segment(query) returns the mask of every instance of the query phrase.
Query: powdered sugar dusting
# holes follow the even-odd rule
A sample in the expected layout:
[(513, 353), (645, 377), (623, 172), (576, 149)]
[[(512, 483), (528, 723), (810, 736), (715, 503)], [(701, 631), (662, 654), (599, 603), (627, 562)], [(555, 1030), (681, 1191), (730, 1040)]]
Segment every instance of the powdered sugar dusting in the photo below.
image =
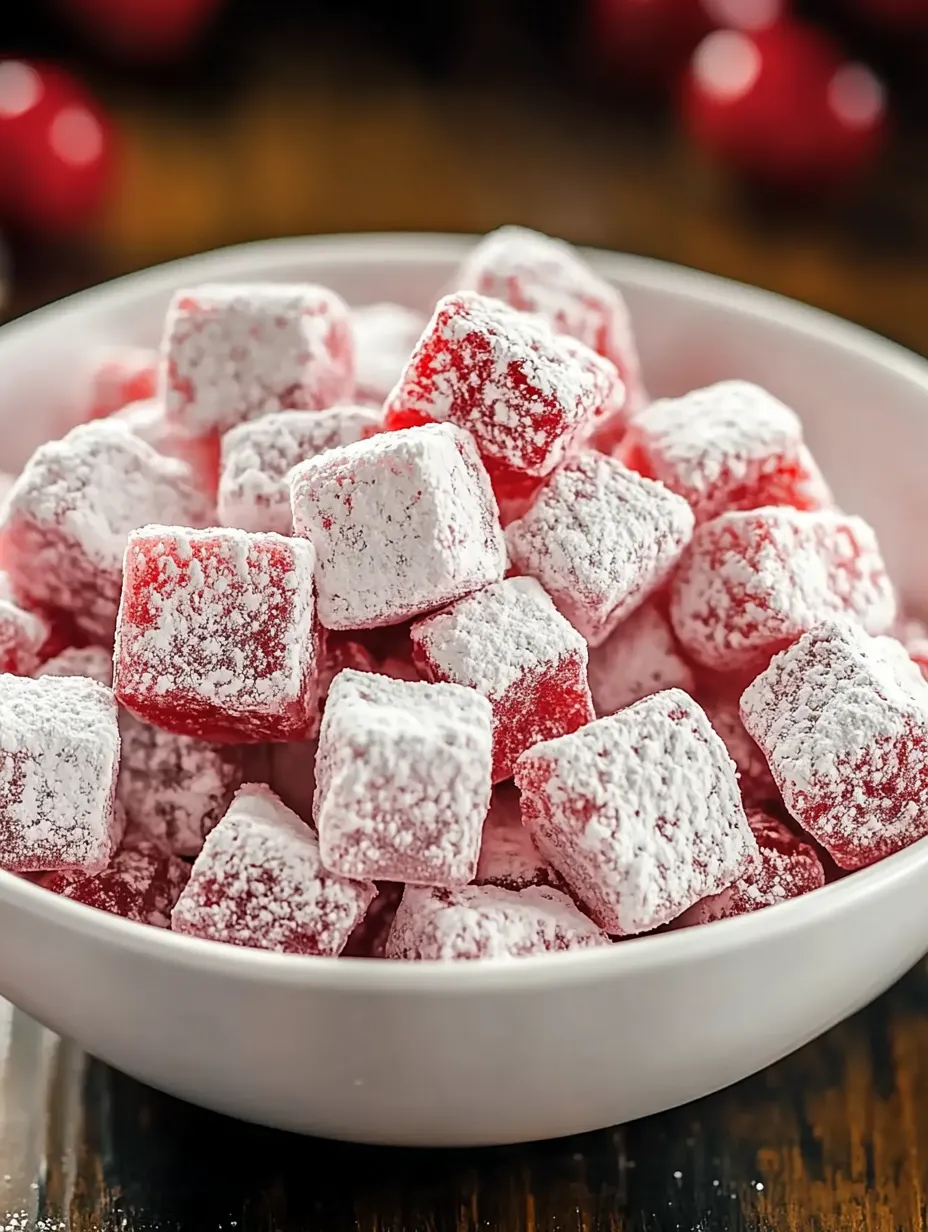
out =
[(147, 348), (122, 345), (95, 348), (90, 357), (89, 393), (85, 418), (89, 419), (109, 416), (129, 404), (152, 397), (155, 393), (158, 357), (157, 351)]
[(113, 668), (112, 654), (101, 647), (91, 646), (89, 647), (70, 647), (45, 663), (35, 672), (36, 677), (49, 676), (66, 676), (86, 677), (112, 688)]
[(658, 604), (652, 601), (644, 604), (618, 626), (602, 644), (592, 649), (589, 656), (589, 683), (597, 716), (608, 715), (656, 692), (676, 687), (691, 694), (696, 690), (693, 671), (683, 657), (668, 620)]
[(11, 583), (6, 574), (0, 574), (0, 671), (21, 675), (28, 675), (34, 672), (39, 660), (40, 653), (50, 634), (49, 626), (43, 618), (21, 607), (11, 596)]
[(137, 839), (123, 846), (106, 869), (95, 875), (74, 872), (45, 874), (39, 882), (45, 888), (86, 905), (140, 923), (162, 928), (169, 928), (171, 911), (190, 874), (190, 867), (157, 843)]
[(351, 314), (356, 353), (356, 383), (355, 396), (359, 402), (380, 408), (400, 378), (413, 350), (427, 323), (427, 317), (423, 314), (394, 303), (381, 302), (354, 309)]

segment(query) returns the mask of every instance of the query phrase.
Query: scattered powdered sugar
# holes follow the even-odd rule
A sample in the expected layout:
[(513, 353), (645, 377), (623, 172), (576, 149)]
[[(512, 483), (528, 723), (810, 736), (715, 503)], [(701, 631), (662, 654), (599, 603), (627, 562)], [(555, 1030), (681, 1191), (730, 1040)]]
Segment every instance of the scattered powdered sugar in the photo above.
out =
[(345, 669), (332, 683), (321, 727), (316, 764), (315, 816), (324, 866), (346, 876), (452, 887), (470, 882), (475, 875), (483, 823), (490, 801), (492, 737), (490, 704), (475, 691), (452, 684), (401, 681)]
[(295, 533), (312, 539), (318, 555), (317, 577), (320, 622), (328, 629), (357, 629), (400, 623), (501, 579), (506, 569), (505, 544), (489, 480), (468, 434), (450, 425), (431, 425), (383, 434), (324, 454), (300, 464), (290, 476)]
[(537, 578), (572, 624), (583, 634), (591, 646), (597, 646), (669, 577), (693, 534), (694, 519), (688, 504), (661, 484), (642, 477), (610, 458), (589, 450), (570, 461), (551, 478), (525, 516), (509, 525), (506, 533), (511, 559), (519, 571)]
[(603, 717), (656, 692), (676, 687), (691, 694), (696, 690), (693, 671), (682, 655), (667, 618), (658, 604), (652, 601), (644, 604), (619, 625), (602, 644), (592, 649), (589, 655), (589, 684), (597, 715)]
[(928, 834), (928, 783), (924, 771), (928, 732), (928, 685), (902, 661), (891, 639), (873, 638), (850, 622), (826, 621), (813, 628), (788, 649), (775, 656), (767, 669), (745, 690), (740, 703), (745, 728), (763, 750), (790, 815), (828, 851), (842, 868), (853, 869), (872, 863)]
[(414, 348), (427, 324), (427, 317), (422, 313), (388, 301), (355, 308), (350, 315), (355, 340), (356, 380), (355, 396), (359, 402), (380, 408), (400, 378)]
[(0, 672), (7, 672), (19, 675), (28, 675), (33, 673), (39, 661), (40, 653), (50, 634), (49, 625), (43, 618), (19, 606), (11, 596), (11, 583), (6, 574), (0, 574)]
[(594, 920), (611, 934), (622, 935), (645, 932), (670, 921), (696, 902), (729, 886), (756, 855), (756, 845), (745, 817), (733, 765), (722, 742), (697, 704), (681, 690), (661, 692), (566, 736), (532, 747), (516, 764), (516, 782), (522, 794), (522, 817), (541, 853), (564, 878), (574, 895), (588, 907)]
[(526, 828), (522, 825), (518, 791), (514, 784), (506, 783), (496, 786), (484, 825), (475, 881), (479, 885), (494, 885), (511, 890), (520, 890), (533, 885), (544, 885), (562, 889), (563, 881), (553, 868), (544, 861)]
[(224, 818), (209, 835), (193, 867), (192, 875), (171, 916), (174, 931), (237, 945), (295, 954), (335, 956), (340, 953), (376, 895), (376, 887), (369, 881), (345, 879), (325, 869), (320, 860), (319, 844), (314, 833), (267, 788), (249, 783), (238, 791)]
[(387, 959), (438, 960), (470, 960), (488, 958), (514, 958), (534, 954), (610, 944), (609, 939), (560, 891), (545, 887), (530, 887), (517, 892), (494, 886), (467, 886), (454, 891), (414, 887), (406, 887), (385, 948)]
[(219, 517), (223, 524), (251, 531), (292, 533), (289, 480), (289, 473), (298, 463), (334, 448), (353, 443), (377, 432), (381, 425), (380, 414), (366, 407), (343, 405), (327, 411), (292, 411), (273, 414), (237, 426), (224, 435), (222, 442), (221, 473), (218, 496)]
[(36, 677), (48, 676), (69, 677), (86, 677), (108, 687), (112, 687), (113, 675), (113, 658), (111, 653), (101, 647), (95, 646), (86, 647), (69, 647), (42, 665), (35, 673)]
[(171, 911), (190, 875), (190, 867), (160, 844), (135, 838), (123, 846), (106, 869), (94, 875), (71, 872), (46, 873), (39, 882), (47, 889), (84, 904), (136, 922), (162, 928), (169, 928)]
[(116, 704), (109, 688), (82, 677), (44, 677), (36, 680), (0, 673), (0, 866), (10, 871), (79, 870), (91, 873), (104, 869), (120, 835), (113, 805), (120, 746)]

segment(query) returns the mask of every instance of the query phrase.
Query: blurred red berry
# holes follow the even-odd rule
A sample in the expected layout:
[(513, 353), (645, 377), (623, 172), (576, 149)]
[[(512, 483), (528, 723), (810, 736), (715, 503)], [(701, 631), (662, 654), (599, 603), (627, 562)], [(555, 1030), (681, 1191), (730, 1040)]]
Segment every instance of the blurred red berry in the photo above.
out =
[(70, 13), (98, 42), (117, 54), (140, 60), (169, 59), (181, 53), (194, 41), (221, 6), (223, 0), (59, 0), (61, 7)]
[(664, 86), (676, 81), (694, 47), (713, 26), (700, 0), (590, 0), (589, 21), (593, 52), (602, 66), (619, 86), (627, 85), (635, 88)]

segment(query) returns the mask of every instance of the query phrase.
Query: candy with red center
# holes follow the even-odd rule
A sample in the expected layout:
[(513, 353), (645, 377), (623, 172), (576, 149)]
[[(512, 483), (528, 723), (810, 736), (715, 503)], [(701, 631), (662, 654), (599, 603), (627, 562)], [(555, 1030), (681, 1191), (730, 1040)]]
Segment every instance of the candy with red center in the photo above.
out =
[(563, 893), (553, 888), (533, 886), (517, 891), (487, 885), (465, 887), (453, 890), (408, 886), (395, 916), (386, 947), (387, 959), (424, 960), (471, 960), (489, 958), (510, 958), (611, 944), (608, 937)]
[(778, 799), (779, 794), (762, 751), (748, 733), (741, 720), (739, 709), (739, 693), (723, 689), (711, 689), (700, 693), (700, 701), (714, 729), (721, 737), (737, 769), (742, 796), (747, 805)]
[(172, 929), (178, 932), (235, 945), (292, 954), (336, 956), (340, 953), (376, 895), (376, 887), (370, 881), (346, 879), (326, 869), (320, 859), (319, 843), (314, 833), (266, 787), (250, 784), (240, 788), (222, 821), (212, 830), (194, 864), (190, 879), (172, 912)]
[(675, 687), (692, 694), (695, 688), (694, 671), (683, 657), (662, 607), (654, 600), (644, 604), (618, 626), (603, 643), (590, 651), (588, 677), (595, 710), (599, 717), (610, 714), (656, 692)]
[(428, 318), (422, 313), (391, 302), (381, 302), (354, 309), (350, 315), (355, 343), (355, 397), (360, 403), (380, 408), (400, 378), (414, 348), (426, 326)]
[(841, 868), (854, 869), (873, 863), (928, 834), (928, 686), (903, 658), (892, 639), (872, 638), (853, 623), (831, 620), (819, 624), (778, 655), (741, 696), (741, 714), (746, 729), (762, 749), (789, 813), (833, 858)]
[(161, 455), (120, 424), (105, 419), (78, 426), (60, 440), (42, 445), (33, 455), (11, 491), (3, 515), (4, 562), (16, 594), (28, 605), (70, 613), (89, 637), (105, 643), (112, 638), (122, 582), (123, 559), (130, 531), (145, 523), (166, 521), (191, 526), (202, 525), (212, 517), (209, 501), (196, 488), (186, 465)]
[(196, 437), (225, 432), (236, 424), (281, 410), (321, 410), (351, 396), (354, 384), (354, 349), (348, 307), (333, 291), (315, 285), (219, 284), (178, 291), (169, 307), (162, 346), (161, 390), (169, 422), (175, 422)]
[(515, 777), (522, 796), (522, 817), (542, 855), (561, 874), (574, 896), (588, 908), (593, 919), (611, 935), (643, 933), (669, 922), (699, 900), (723, 890), (744, 872), (756, 855), (756, 843), (747, 824), (734, 767), (721, 740), (698, 705), (683, 691), (672, 689), (654, 695), (568, 735), (530, 748), (517, 763)]
[(589, 450), (565, 465), (549, 480), (526, 515), (509, 525), (506, 533), (511, 559), (518, 571), (537, 578), (567, 618), (594, 647), (602, 644), (613, 630), (668, 579), (693, 534), (693, 516), (688, 504), (661, 484), (644, 478), (609, 457)]
[(783, 823), (762, 810), (752, 809), (747, 812), (748, 821), (759, 847), (759, 859), (754, 867), (746, 871), (722, 893), (705, 899), (688, 910), (675, 922), (675, 926), (697, 925), (748, 913), (786, 901), (822, 887), (826, 879), (821, 859), (813, 848), (799, 838)]
[(377, 886), (377, 893), (365, 916), (352, 933), (342, 953), (346, 957), (384, 958), (387, 943), (394, 919), (405, 888), (401, 883), (383, 882)]
[(35, 671), (51, 633), (48, 623), (40, 616), (21, 607), (14, 599), (9, 578), (4, 573), (0, 573), (0, 671), (20, 675), (30, 675)]
[(401, 681), (345, 669), (333, 682), (322, 721), (316, 765), (316, 790), (313, 809), (324, 867), (345, 876), (449, 887), (467, 884), (475, 876), (483, 824), (490, 800), (492, 748), (491, 710), (489, 702), (474, 690), (453, 684)]
[(721, 671), (760, 670), (773, 655), (820, 622), (834, 616), (855, 619), (869, 633), (880, 634), (891, 628), (895, 615), (895, 596), (873, 530), (864, 520), (834, 511), (802, 511), (780, 507), (727, 513), (697, 528), (691, 548), (674, 579), (671, 607), (673, 629), (684, 648), (700, 665)]
[(313, 586), (314, 551), (310, 542), (225, 528), (191, 531), (180, 527), (146, 526), (132, 533), (126, 553), (125, 580), (115, 647), (115, 691), (120, 702), (139, 718), (174, 732), (216, 742), (245, 743), (301, 739), (312, 732), (317, 718), (317, 656)]
[(380, 427), (380, 414), (366, 408), (344, 405), (322, 412), (282, 412), (237, 426), (223, 436), (218, 505), (219, 517), (223, 524), (251, 531), (272, 531), (284, 534), (293, 532), (288, 474), (298, 463), (337, 447), (353, 443), (376, 433)]
[(96, 874), (107, 865), (121, 836), (121, 825), (114, 804), (120, 745), (116, 703), (110, 690), (90, 679), (45, 677), (37, 680), (5, 674), (0, 676), (0, 867), (12, 871), (76, 870)]
[(57, 872), (44, 874), (38, 881), (45, 888), (80, 903), (137, 922), (163, 928), (169, 928), (171, 912), (190, 875), (190, 868), (186, 863), (156, 842), (136, 839), (126, 843), (117, 853), (107, 868), (93, 875), (74, 872)]
[(102, 348), (93, 357), (87, 413), (86, 418), (90, 419), (106, 417), (133, 403), (154, 398), (156, 392), (158, 352), (147, 348), (128, 346)]
[(532, 578), (509, 578), (488, 587), (415, 624), (411, 631), (414, 661), (425, 679), (465, 685), (485, 695), (492, 705), (494, 746), (493, 777), (495, 783), (510, 777), (516, 758), (530, 745), (577, 729), (594, 717), (587, 677), (588, 650), (582, 637), (557, 610), (541, 586)]
[(803, 443), (801, 423), (794, 412), (763, 389), (746, 381), (731, 380), (693, 391), (682, 397), (655, 401), (635, 419), (620, 447), (629, 464), (684, 497), (693, 509), (697, 522), (707, 521), (726, 511), (783, 505), (805, 508), (820, 507), (811, 500), (831, 505), (824, 482)]
[(552, 886), (563, 890), (563, 881), (550, 865), (546, 863), (536, 847), (528, 831), (522, 824), (518, 790), (512, 782), (496, 786), (484, 825), (475, 881), (479, 885), (493, 885), (510, 890), (520, 890), (530, 886)]
[(320, 622), (328, 629), (361, 629), (398, 623), (441, 606), (502, 578), (506, 567), (505, 543), (492, 490), (472, 440), (464, 431), (449, 424), (436, 424), (377, 436), (306, 460), (291, 473), (291, 495), (295, 533), (313, 539), (318, 558), (316, 574)]
[(613, 365), (573, 340), (560, 340), (541, 319), (517, 312), (501, 302), (470, 292), (461, 292), (441, 299), (399, 382), (384, 405), (386, 427), (402, 428), (434, 421), (452, 423), (470, 432), (488, 466), (531, 476), (545, 476), (569, 456), (605, 406), (614, 404), (618, 377)]

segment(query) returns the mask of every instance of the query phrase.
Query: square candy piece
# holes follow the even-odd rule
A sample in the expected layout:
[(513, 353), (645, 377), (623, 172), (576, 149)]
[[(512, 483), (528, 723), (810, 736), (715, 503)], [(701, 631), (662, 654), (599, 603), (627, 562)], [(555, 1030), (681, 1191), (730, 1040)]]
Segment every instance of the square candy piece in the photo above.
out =
[(180, 462), (161, 455), (119, 423), (103, 420), (76, 427), (60, 440), (42, 445), (33, 455), (11, 491), (2, 517), (3, 556), (15, 593), (28, 604), (71, 614), (91, 639), (105, 643), (112, 639), (121, 588), (123, 559), (130, 531), (146, 523), (167, 521), (197, 527), (212, 518), (211, 502), (195, 487), (189, 469)]
[(136, 840), (125, 843), (106, 869), (94, 875), (72, 872), (45, 873), (38, 881), (43, 887), (70, 899), (123, 918), (161, 928), (169, 928), (171, 911), (190, 875), (190, 867), (156, 842)]
[(396, 914), (386, 947), (387, 959), (424, 960), (471, 960), (489, 958), (509, 958), (610, 944), (609, 938), (560, 891), (534, 886), (517, 892), (493, 886), (468, 886), (455, 891), (407, 887)]
[(499, 301), (469, 292), (463, 292), (442, 298), (402, 377), (384, 405), (386, 427), (401, 428), (429, 422), (448, 422), (471, 432), (487, 465), (497, 464), (525, 475), (544, 476), (566, 459), (603, 409), (614, 400), (617, 375), (613, 366), (578, 344), (564, 345), (542, 320), (515, 311)]
[(233, 428), (222, 438), (222, 455), (218, 502), (221, 523), (250, 531), (292, 534), (292, 516), (290, 502), (289, 473), (298, 463), (334, 448), (353, 443), (376, 433), (382, 424), (379, 413), (367, 408), (345, 405), (321, 412), (286, 412), (269, 415)]
[(746, 729), (763, 751), (790, 815), (845, 869), (856, 869), (878, 861), (928, 834), (928, 686), (905, 660), (893, 638), (872, 638), (851, 623), (828, 621), (815, 627), (775, 658), (741, 697), (741, 713)]
[(492, 736), (490, 703), (474, 690), (451, 684), (401, 681), (345, 669), (333, 682), (322, 721), (316, 765), (314, 812), (324, 867), (344, 876), (406, 882), (450, 888), (471, 882), (476, 872), (482, 829), (490, 798)]
[(266, 787), (249, 784), (239, 790), (223, 820), (210, 834), (193, 867), (191, 876), (172, 913), (172, 930), (210, 940), (290, 954), (334, 956), (340, 954), (374, 898), (377, 888), (370, 882), (345, 879), (322, 867), (317, 836)]
[(519, 890), (532, 886), (549, 886), (564, 890), (564, 882), (551, 866), (547, 864), (536, 847), (528, 831), (522, 824), (518, 789), (511, 782), (496, 787), (484, 825), (475, 883), (479, 885), (493, 885), (510, 890)]
[(291, 475), (291, 495), (295, 533), (312, 539), (318, 556), (317, 573), (319, 620), (328, 629), (360, 629), (397, 624), (455, 600), (502, 578), (507, 564), (504, 538), (489, 481), (469, 435), (446, 423), (385, 434), (320, 455), (301, 464)]
[(636, 470), (660, 481), (690, 503), (698, 523), (708, 521), (724, 512), (779, 505), (808, 509), (832, 505), (831, 495), (803, 443), (801, 422), (794, 412), (763, 389), (746, 381), (731, 380), (693, 391), (680, 398), (657, 400), (635, 418), (620, 448), (620, 455)]
[(649, 601), (635, 611), (615, 629), (605, 641), (590, 651), (588, 677), (595, 710), (599, 717), (611, 714), (652, 694), (670, 688), (678, 688), (692, 695), (695, 690), (694, 672), (684, 658), (661, 605), (655, 601)]
[(700, 692), (699, 699), (714, 729), (721, 737), (738, 771), (739, 784), (746, 807), (778, 800), (779, 792), (762, 751), (748, 733), (741, 720), (739, 709), (739, 692), (710, 688)]
[(219, 481), (220, 443), (216, 437), (194, 437), (174, 423), (168, 423), (163, 402), (157, 397), (129, 404), (113, 415), (112, 421), (121, 424), (161, 454), (185, 462), (190, 468), (194, 482), (203, 492), (212, 495), (216, 493)]
[(111, 688), (113, 675), (113, 663), (112, 654), (102, 647), (90, 646), (86, 647), (69, 647), (43, 664), (35, 673), (36, 678), (46, 676), (85, 677)]
[(380, 409), (402, 374), (413, 350), (429, 320), (424, 314), (394, 303), (383, 302), (352, 309), (351, 321), (355, 342), (356, 376), (355, 397), (359, 403)]
[(883, 634), (892, 626), (896, 613), (895, 596), (872, 528), (861, 519), (832, 511), (805, 512), (783, 507), (728, 513), (699, 527), (673, 584), (671, 614), (674, 631), (687, 653), (702, 666), (724, 672), (761, 670), (773, 655), (822, 621), (832, 617), (854, 619), (870, 634)]
[(707, 895), (718, 893), (740, 876), (756, 855), (756, 845), (747, 822), (733, 766), (724, 745), (695, 701), (678, 689), (656, 694), (574, 733), (540, 745), (523, 754), (516, 766), (516, 782), (522, 794), (522, 817), (542, 855), (558, 870), (577, 899), (585, 904), (595, 921), (611, 935), (629, 935), (648, 931), (669, 922)]
[(50, 626), (42, 617), (21, 607), (13, 597), (11, 584), (8, 576), (0, 572), (0, 671), (17, 675), (29, 675), (34, 673), (51, 633)]
[(13, 872), (75, 870), (93, 874), (107, 866), (121, 836), (121, 824), (113, 807), (120, 748), (116, 703), (110, 690), (92, 680), (77, 677), (32, 679), (0, 674), (0, 867)]
[(588, 649), (582, 637), (557, 610), (541, 586), (532, 578), (509, 578), (488, 587), (413, 626), (411, 633), (414, 661), (426, 679), (458, 684), (475, 689), (490, 701), (493, 711), (494, 753), (493, 779), (497, 782), (510, 778), (516, 758), (530, 745), (573, 731), (594, 718), (587, 676)]
[(227, 529), (188, 531), (180, 527), (146, 526), (132, 534), (126, 554), (125, 579), (115, 647), (115, 691), (120, 702), (137, 717), (173, 732), (215, 742), (245, 743), (302, 739), (312, 731), (317, 720), (317, 653), (313, 589), (314, 551), (309, 542)]
[(685, 501), (660, 484), (644, 478), (612, 459), (589, 450), (559, 469), (540, 493), (528, 514), (508, 526), (507, 537), (511, 560), (519, 572), (536, 577), (568, 619), (593, 647), (602, 644), (614, 629), (666, 581), (693, 535), (693, 514)]
[(348, 308), (338, 295), (322, 286), (294, 284), (216, 284), (177, 292), (168, 311), (162, 347), (161, 390), (169, 419), (196, 436), (223, 433), (235, 425), (279, 410), (322, 410), (352, 395), (354, 383), (354, 347)]
[(158, 351), (152, 349), (129, 346), (99, 348), (92, 357), (89, 381), (90, 386), (85, 417), (91, 419), (107, 417), (132, 403), (154, 398), (157, 381)]

